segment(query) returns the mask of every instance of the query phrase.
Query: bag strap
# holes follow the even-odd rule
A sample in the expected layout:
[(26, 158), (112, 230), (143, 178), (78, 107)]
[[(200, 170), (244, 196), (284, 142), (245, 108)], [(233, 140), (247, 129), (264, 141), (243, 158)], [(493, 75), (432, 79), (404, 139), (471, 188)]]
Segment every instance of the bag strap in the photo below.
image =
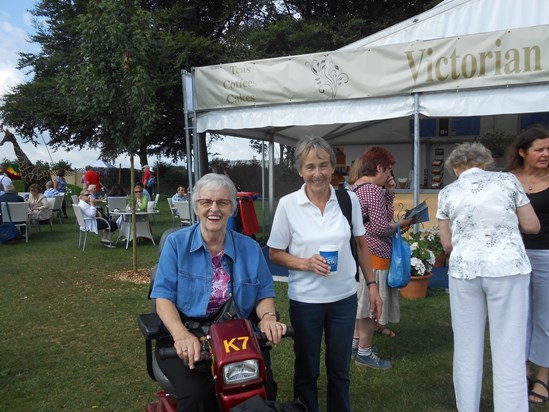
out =
[(7, 211), (10, 223), (13, 223), (10, 210), (8, 202), (4, 202), (6, 206)]
[(353, 236), (352, 213), (352, 203), (350, 195), (346, 189), (339, 189), (335, 190), (336, 196), (341, 210), (348, 222), (351, 230), (350, 242), (350, 246), (356, 266), (355, 280), (358, 282), (359, 280), (359, 265), (355, 241)]
[(346, 218), (351, 228), (351, 237), (352, 235), (352, 205), (350, 197), (346, 189), (339, 189), (335, 190), (336, 196), (341, 210), (343, 214)]

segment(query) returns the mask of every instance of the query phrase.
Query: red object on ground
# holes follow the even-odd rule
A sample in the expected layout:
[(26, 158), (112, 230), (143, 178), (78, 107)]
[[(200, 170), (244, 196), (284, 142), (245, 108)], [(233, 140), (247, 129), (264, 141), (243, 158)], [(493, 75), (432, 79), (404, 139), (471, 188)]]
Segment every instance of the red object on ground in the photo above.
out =
[(239, 200), (240, 215), (242, 223), (243, 234), (248, 235), (252, 235), (259, 232), (259, 226), (257, 217), (253, 201), (259, 194), (255, 192), (237, 192), (237, 197)]

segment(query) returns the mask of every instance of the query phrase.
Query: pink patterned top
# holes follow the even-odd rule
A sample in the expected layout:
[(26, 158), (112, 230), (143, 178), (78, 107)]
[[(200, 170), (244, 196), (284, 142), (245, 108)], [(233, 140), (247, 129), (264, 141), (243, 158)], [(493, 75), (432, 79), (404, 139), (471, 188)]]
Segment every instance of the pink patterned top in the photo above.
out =
[(228, 287), (230, 279), (230, 275), (225, 270), (221, 262), (224, 251), (223, 250), (211, 258), (213, 267), (212, 280), (212, 284), (209, 303), (207, 309), (207, 314), (210, 315), (216, 312), (227, 300), (229, 296), (229, 289)]
[[(393, 219), (394, 210), (393, 203), (395, 197), (395, 193), (388, 193), (382, 188), (374, 184), (366, 184), (354, 190), (356, 185), (351, 186), (351, 190), (355, 191), (360, 203), (363, 220), (367, 221), (364, 226), (366, 231), (365, 238), (371, 253), (376, 256), (381, 258), (390, 259), (391, 255), (392, 245), (391, 237), (392, 233), (391, 223)], [(364, 219), (367, 215), (368, 219)]]

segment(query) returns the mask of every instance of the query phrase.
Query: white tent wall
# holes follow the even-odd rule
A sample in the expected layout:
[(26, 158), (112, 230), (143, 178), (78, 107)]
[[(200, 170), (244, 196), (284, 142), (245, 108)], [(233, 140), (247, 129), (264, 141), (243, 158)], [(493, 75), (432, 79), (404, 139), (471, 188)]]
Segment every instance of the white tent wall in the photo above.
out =
[[(533, 80), (530, 84), (522, 82), (494, 86), (489, 84), (476, 88), (463, 89), (453, 86), (446, 90), (428, 91), (422, 93), (337, 100), (250, 106), (197, 111), (197, 132), (210, 132), (272, 141), (292, 145), (305, 134), (314, 134), (322, 136), (334, 146), (345, 146), (349, 162), (358, 155), (365, 146), (374, 143), (387, 145), (399, 159), (403, 156), (415, 165), (419, 182), (423, 181), (421, 174), (434, 146), (420, 145), (419, 135), (414, 136), (416, 144), (409, 136), (409, 121), (418, 115), (430, 117), (485, 116), (514, 115), (510, 123), (517, 122), (517, 113), (549, 112), (549, 82)], [(450, 37), (493, 32), (499, 30), (527, 28), (549, 24), (549, 0), (446, 0), (433, 9), (344, 47), (342, 51), (406, 44)], [(405, 175), (411, 164), (404, 160), (396, 169), (397, 175)], [(494, 119), (483, 119), (482, 131), (494, 131)], [(411, 147), (422, 152), (409, 156)], [(547, 75), (549, 67), (542, 67), (541, 72)], [(202, 91), (195, 88), (195, 92), (198, 96)], [(518, 125), (510, 130), (519, 131)], [(452, 147), (453, 143), (444, 143)]]

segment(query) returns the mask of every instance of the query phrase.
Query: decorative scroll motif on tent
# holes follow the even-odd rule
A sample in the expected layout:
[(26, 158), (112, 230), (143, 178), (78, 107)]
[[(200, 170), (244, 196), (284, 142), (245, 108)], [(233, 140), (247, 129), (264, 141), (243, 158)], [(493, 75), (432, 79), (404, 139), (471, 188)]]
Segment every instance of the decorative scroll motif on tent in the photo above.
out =
[(332, 59), (327, 55), (323, 55), (321, 58), (312, 60), (312, 62), (306, 62), (306, 66), (310, 66), (312, 73), (316, 76), (315, 80), (319, 86), (319, 93), (328, 95), (327, 91), (330, 91), (329, 96), (331, 99), (335, 99), (337, 95), (338, 87), (349, 81), (349, 77), (346, 73), (341, 73), (338, 65), (334, 63)]

